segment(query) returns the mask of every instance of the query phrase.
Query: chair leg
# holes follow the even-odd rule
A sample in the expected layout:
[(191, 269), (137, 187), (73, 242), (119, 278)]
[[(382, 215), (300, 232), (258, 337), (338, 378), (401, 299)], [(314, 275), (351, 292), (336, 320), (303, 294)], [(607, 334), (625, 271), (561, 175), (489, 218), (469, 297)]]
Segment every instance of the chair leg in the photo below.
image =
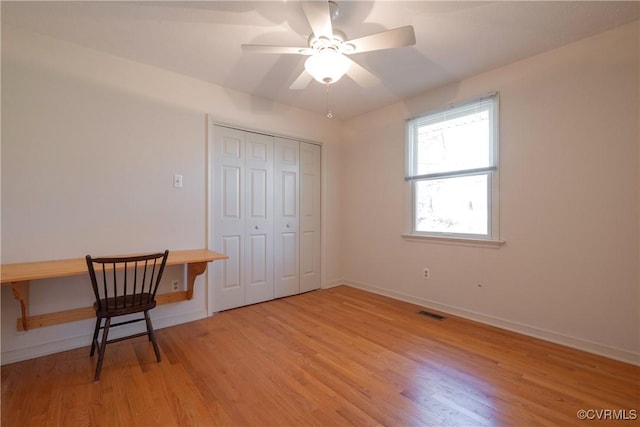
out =
[(107, 339), (111, 320), (108, 316), (105, 321), (102, 338), (102, 343), (98, 347), (99, 352), (99, 356), (94, 378), (94, 382), (100, 381), (99, 380), (105, 353), (107, 343)]
[(148, 311), (145, 311), (144, 314), (146, 322), (147, 328), (147, 332), (149, 340), (152, 342), (157, 362), (161, 362), (161, 358), (155, 334), (149, 315)]
[(97, 340), (98, 335), (100, 327), (100, 324), (102, 319), (98, 317), (97, 316), (96, 321), (95, 328), (92, 340), (90, 355), (90, 358), (94, 356)]

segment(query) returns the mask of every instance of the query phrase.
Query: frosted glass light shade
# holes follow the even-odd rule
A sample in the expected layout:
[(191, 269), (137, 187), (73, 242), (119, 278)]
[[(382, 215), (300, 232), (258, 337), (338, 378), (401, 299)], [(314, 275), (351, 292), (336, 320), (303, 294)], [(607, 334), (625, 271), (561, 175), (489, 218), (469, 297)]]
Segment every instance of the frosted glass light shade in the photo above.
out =
[(305, 62), (305, 69), (314, 79), (323, 84), (330, 84), (339, 80), (348, 70), (350, 66), (350, 62), (344, 55), (339, 53), (332, 49), (325, 49), (309, 57)]

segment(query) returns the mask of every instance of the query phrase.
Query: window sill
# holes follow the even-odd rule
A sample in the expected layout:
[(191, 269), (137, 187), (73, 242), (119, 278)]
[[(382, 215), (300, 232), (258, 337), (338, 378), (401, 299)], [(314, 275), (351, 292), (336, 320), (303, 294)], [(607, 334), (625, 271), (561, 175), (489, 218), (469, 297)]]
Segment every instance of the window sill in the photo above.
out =
[(402, 236), (405, 240), (419, 242), (441, 244), (445, 244), (478, 247), (484, 247), (497, 249), (504, 245), (506, 241), (498, 240), (491, 240), (467, 238), (455, 237), (435, 236), (412, 234), (403, 234)]

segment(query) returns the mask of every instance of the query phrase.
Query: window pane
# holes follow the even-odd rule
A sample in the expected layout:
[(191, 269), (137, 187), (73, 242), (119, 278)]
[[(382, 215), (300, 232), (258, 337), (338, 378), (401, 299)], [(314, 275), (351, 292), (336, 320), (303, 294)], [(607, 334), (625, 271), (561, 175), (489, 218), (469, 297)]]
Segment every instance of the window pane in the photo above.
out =
[(414, 191), (416, 207), (415, 218), (415, 231), (422, 232), (487, 235), (488, 231), (488, 174), (441, 179), (416, 181), (414, 185)]
[(415, 149), (415, 175), (471, 169), (492, 166), (490, 137), (491, 139), (490, 113), (488, 107), (464, 111), (453, 115), (439, 114), (421, 123), (417, 128), (417, 137)]

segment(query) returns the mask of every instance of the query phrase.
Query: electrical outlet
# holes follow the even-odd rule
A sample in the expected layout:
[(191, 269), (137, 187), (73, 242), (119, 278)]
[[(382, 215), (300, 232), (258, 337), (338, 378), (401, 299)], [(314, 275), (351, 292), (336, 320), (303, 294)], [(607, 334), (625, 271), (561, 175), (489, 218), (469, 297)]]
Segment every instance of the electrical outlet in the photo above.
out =
[(172, 291), (179, 291), (179, 281), (177, 280), (173, 280), (172, 283)]
[(425, 279), (429, 279), (430, 277), (430, 273), (429, 268), (424, 268), (423, 271), (423, 278)]

